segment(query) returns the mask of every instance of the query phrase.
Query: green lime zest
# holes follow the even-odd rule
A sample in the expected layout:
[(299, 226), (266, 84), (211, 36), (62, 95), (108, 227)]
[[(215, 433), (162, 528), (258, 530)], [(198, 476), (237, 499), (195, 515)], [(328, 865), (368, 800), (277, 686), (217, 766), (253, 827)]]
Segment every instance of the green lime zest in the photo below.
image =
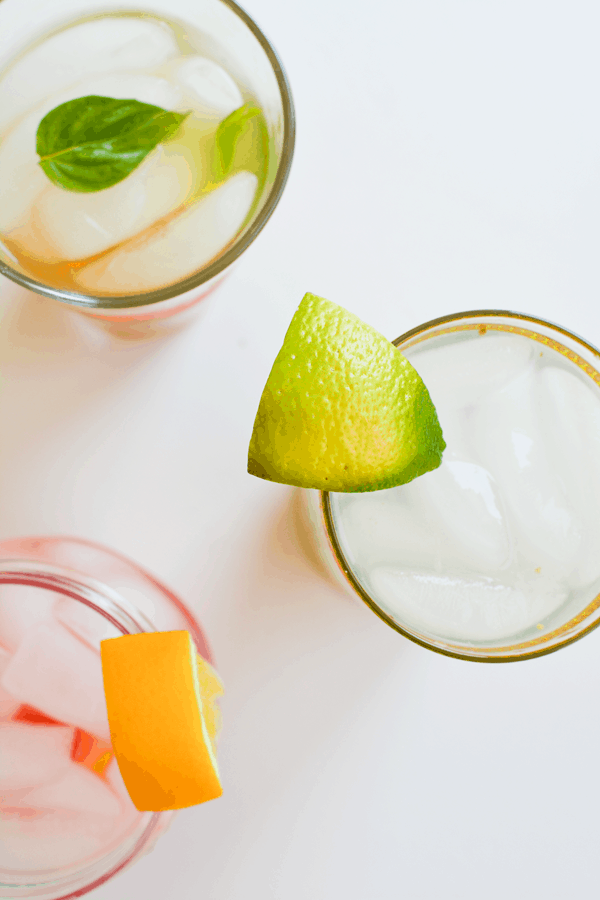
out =
[(344, 308), (312, 294), (306, 294), (293, 318), (266, 383), (257, 412), (249, 448), (248, 472), (264, 479), (302, 487), (343, 492), (375, 491), (406, 483), (440, 466), (445, 444), (436, 411), (425, 384), (409, 361), (382, 335)]

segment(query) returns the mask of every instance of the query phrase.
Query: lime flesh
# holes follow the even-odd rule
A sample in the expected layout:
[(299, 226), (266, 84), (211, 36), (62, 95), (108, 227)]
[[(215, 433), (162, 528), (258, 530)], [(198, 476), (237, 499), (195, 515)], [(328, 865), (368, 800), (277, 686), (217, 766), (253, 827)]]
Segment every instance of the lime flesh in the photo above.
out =
[(439, 466), (445, 445), (435, 408), (421, 378), (405, 357), (383, 336), (344, 308), (312, 294), (306, 294), (293, 318), (264, 388), (254, 425), (249, 451), (248, 472), (261, 478), (290, 485), (340, 492), (362, 492), (389, 488), (403, 484)]

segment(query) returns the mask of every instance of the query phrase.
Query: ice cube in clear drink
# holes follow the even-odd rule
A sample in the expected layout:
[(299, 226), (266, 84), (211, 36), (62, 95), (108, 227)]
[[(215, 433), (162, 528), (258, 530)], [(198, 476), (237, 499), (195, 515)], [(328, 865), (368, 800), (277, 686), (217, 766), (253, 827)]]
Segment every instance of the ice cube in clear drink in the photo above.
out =
[(525, 630), (540, 621), (564, 599), (564, 594), (557, 589), (532, 596), (531, 592), (489, 577), (473, 577), (379, 566), (370, 573), (369, 580), (381, 606), (406, 625), (451, 639), (480, 641), (501, 640)]
[(434, 560), (438, 551), (438, 536), (432, 531), (418, 506), (412, 502), (413, 495), (408, 493), (404, 486), (371, 494), (367, 506), (362, 495), (338, 495), (336, 499), (340, 522), (340, 533), (346, 536), (349, 548), (359, 548), (361, 553), (355, 559), (351, 549), (349, 551), (351, 559), (358, 571), (367, 570), (374, 566), (385, 564), (391, 561), (410, 559), (415, 566), (426, 566)]
[[(448, 570), (495, 573), (501, 570), (510, 562), (511, 542), (500, 493), (493, 475), (484, 467), (470, 461), (454, 458), (451, 452), (446, 451), (442, 465), (428, 476), (414, 481), (406, 490), (415, 496), (415, 503), (421, 504), (430, 531), (436, 534), (440, 550), (437, 556)], [(435, 557), (430, 564), (435, 565)]]
[(571, 506), (577, 509), (580, 526), (580, 547), (573, 562), (572, 583), (583, 585), (597, 580), (600, 570), (597, 559), (597, 549), (600, 544), (600, 517), (598, 513), (596, 498), (600, 497), (600, 409), (589, 378), (584, 380), (563, 368), (548, 366), (540, 370), (541, 403), (538, 412), (549, 440), (546, 448), (553, 471), (559, 473)]
[(452, 343), (442, 343), (443, 337), (413, 348), (409, 352), (410, 360), (431, 392), (438, 414), (447, 404), (451, 410), (483, 402), (484, 398), (509, 384), (531, 367), (535, 353), (535, 344), (526, 338), (516, 341), (513, 335), (490, 331), (474, 339), (473, 332), (468, 332), (462, 337), (455, 337)]
[(539, 566), (546, 574), (567, 575), (581, 549), (582, 527), (579, 508), (572, 503), (565, 479), (569, 474), (553, 466), (551, 447), (556, 440), (569, 439), (555, 431), (550, 420), (543, 415), (543, 409), (553, 409), (554, 401), (537, 374), (516, 380), (491, 396), (478, 410), (473, 422), (473, 435), (480, 457), (486, 460), (503, 494), (505, 511), (512, 533), (532, 571)]
[(441, 467), (409, 484), (368, 496), (363, 495), (335, 497), (336, 507), (340, 514), (340, 530), (351, 547), (361, 548), (356, 558), (358, 567), (362, 572), (378, 565), (399, 564), (414, 568), (454, 571), (497, 571), (506, 564), (510, 555), (510, 539), (502, 511), (501, 501), (492, 476), (483, 467), (470, 462), (454, 458), (447, 450)]

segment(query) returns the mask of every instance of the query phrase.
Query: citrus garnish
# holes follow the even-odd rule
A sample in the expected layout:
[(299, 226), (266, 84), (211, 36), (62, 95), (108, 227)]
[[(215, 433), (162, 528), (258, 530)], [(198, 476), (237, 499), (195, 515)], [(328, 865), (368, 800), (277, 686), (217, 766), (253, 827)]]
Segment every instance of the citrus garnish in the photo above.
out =
[(248, 472), (264, 479), (302, 487), (341, 492), (373, 491), (401, 485), (439, 466), (445, 445), (435, 408), (423, 381), (407, 359), (380, 333), (340, 306), (308, 293), (296, 311), (264, 388), (255, 422), (249, 449)]
[(158, 811), (179, 809), (216, 798), (222, 793), (215, 754), (215, 742), (218, 724), (214, 700), (222, 691), (221, 684), (211, 667), (198, 654), (188, 631), (174, 631), (128, 635), (101, 641), (101, 653), (105, 692), (112, 744), (122, 777), (134, 805), (141, 811)]

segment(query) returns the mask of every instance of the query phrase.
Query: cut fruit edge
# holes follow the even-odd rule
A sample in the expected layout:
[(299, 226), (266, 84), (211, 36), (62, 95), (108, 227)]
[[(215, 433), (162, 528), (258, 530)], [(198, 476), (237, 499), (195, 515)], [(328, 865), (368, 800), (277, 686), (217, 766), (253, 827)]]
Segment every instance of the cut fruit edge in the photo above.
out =
[[(101, 642), (102, 663), (113, 752), (123, 781), (131, 800), (139, 811), (163, 811), (180, 809), (214, 799), (222, 794), (216, 756), (216, 745), (221, 723), (217, 698), (223, 694), (222, 682), (212, 666), (198, 653), (189, 631), (153, 632), (109, 639)], [(123, 697), (120, 677), (115, 680), (116, 675), (133, 682), (129, 697)], [(156, 681), (156, 668), (171, 662), (160, 683)], [(172, 672), (179, 678), (179, 682), (168, 681)], [(164, 641), (163, 648), (158, 642), (162, 637)]]

